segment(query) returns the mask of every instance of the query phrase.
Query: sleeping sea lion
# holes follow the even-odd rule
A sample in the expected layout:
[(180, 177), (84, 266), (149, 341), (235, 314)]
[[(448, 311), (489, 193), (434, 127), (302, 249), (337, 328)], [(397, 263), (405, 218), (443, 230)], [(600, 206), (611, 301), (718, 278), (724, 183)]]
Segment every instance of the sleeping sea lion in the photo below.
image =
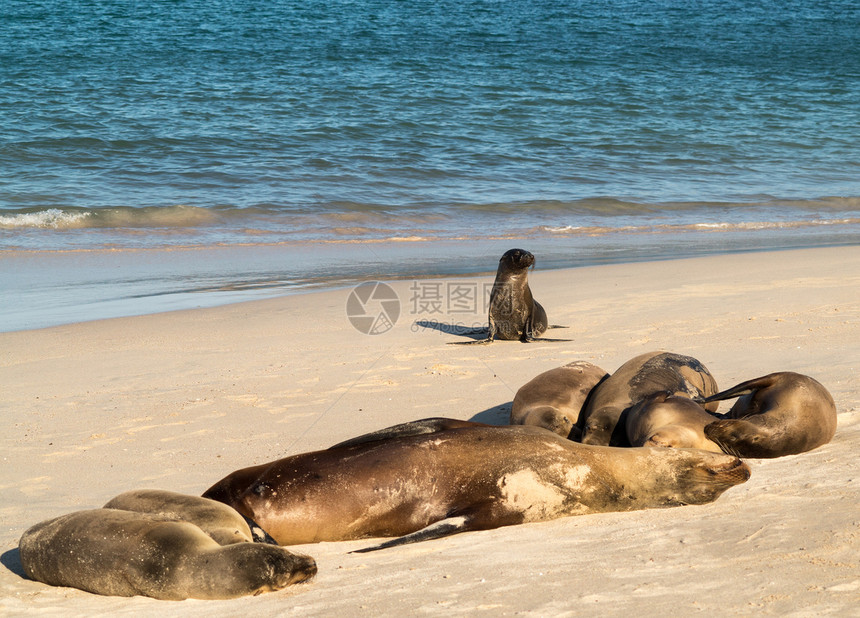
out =
[(581, 445), (534, 426), (468, 426), (367, 442), (297, 455), (233, 472), (204, 492), (203, 496), (222, 501), (259, 524), (281, 545), (392, 536), (401, 537), (373, 549), (440, 537), (459, 532), (492, 528), (573, 515), (712, 502), (727, 488), (746, 481), (750, 469), (735, 456), (682, 449), (619, 449)]
[(274, 545), (251, 542), (251, 532), (242, 516), (225, 505), (200, 497), (150, 490), (124, 494), (111, 502), (125, 508), (104, 508), (74, 512), (39, 523), (25, 531), (19, 542), (21, 564), (28, 578), (55, 586), (67, 586), (102, 595), (125, 596), (141, 595), (165, 600), (200, 599), (226, 599), (276, 590), (312, 578), (317, 569), (313, 559)]
[(540, 374), (521, 387), (517, 392), (513, 400), (510, 417), (510, 425), (531, 425), (543, 427), (564, 437), (579, 441), (581, 432), (579, 425), (580, 414), (593, 388), (609, 376), (606, 371), (588, 361), (575, 361), (560, 367), (554, 368)]
[(809, 451), (829, 442), (835, 433), (837, 422), (835, 402), (826, 388), (812, 377), (792, 372), (778, 372), (744, 382), (727, 390), (702, 399), (706, 403), (739, 397), (727, 415), (727, 419), (715, 421), (704, 428), (705, 436), (720, 445), (725, 452), (753, 458), (771, 458)]
[(673, 448), (695, 448), (721, 453), (720, 447), (704, 435), (704, 426), (719, 419), (688, 397), (682, 395), (676, 396), (661, 392), (650, 396), (633, 405), (628, 412), (626, 420), (626, 429), (628, 438), (632, 446), (668, 447)]
[[(717, 392), (716, 382), (710, 372), (695, 358), (674, 353), (657, 351), (642, 354), (626, 362), (596, 388), (582, 414), (583, 420), (582, 443), (594, 445), (629, 446), (629, 441), (626, 434), (626, 414), (630, 407), (647, 396), (660, 392), (668, 392), (672, 394), (685, 394), (691, 397), (708, 396)], [(704, 407), (715, 410), (718, 404), (708, 404)]]

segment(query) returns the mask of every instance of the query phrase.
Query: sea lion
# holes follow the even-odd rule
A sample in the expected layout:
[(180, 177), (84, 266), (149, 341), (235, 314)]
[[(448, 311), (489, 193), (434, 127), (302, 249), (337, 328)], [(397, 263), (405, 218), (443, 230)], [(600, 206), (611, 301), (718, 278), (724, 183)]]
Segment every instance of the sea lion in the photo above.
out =
[(140, 489), (126, 492), (111, 499), (103, 508), (131, 511), (165, 516), (171, 519), (189, 522), (197, 526), (222, 546), (238, 542), (261, 542), (275, 544), (277, 543), (252, 521), (221, 502), (203, 499), (197, 496), (152, 489)]
[(633, 405), (628, 412), (626, 420), (626, 429), (628, 438), (632, 446), (666, 447), (675, 448), (695, 448), (721, 453), (720, 447), (704, 435), (704, 426), (719, 419), (687, 396), (676, 396), (661, 392), (650, 396)]
[(725, 452), (753, 458), (771, 458), (809, 451), (829, 442), (835, 433), (837, 422), (836, 405), (831, 395), (823, 385), (809, 376), (791, 372), (777, 372), (744, 382), (724, 391), (701, 399), (706, 403), (739, 397), (724, 419), (708, 424), (704, 430), (706, 436), (721, 446)]
[(399, 538), (369, 549), (376, 549), (470, 531), (583, 514), (708, 503), (732, 486), (746, 481), (750, 469), (737, 457), (688, 449), (618, 449), (580, 445), (540, 428), (528, 426), (473, 426), (439, 430), (433, 433), (392, 438), (291, 456), (280, 460), (235, 471), (205, 491), (203, 496), (224, 502), (255, 521), (282, 545), (395, 536)]
[(606, 371), (587, 361), (575, 361), (568, 364), (544, 372), (535, 377), (518, 390), (513, 400), (510, 417), (510, 425), (532, 425), (546, 428), (562, 436), (579, 441), (581, 430), (578, 424), (581, 412), (589, 395), (597, 384), (610, 376)]
[[(252, 535), (243, 518), (229, 507), (200, 497), (162, 492), (163, 501), (158, 499), (157, 491), (146, 495), (122, 494), (115, 503), (133, 510), (107, 508), (79, 511), (39, 523), (24, 532), (19, 543), (21, 564), (27, 577), (50, 585), (72, 587), (102, 595), (125, 596), (141, 595), (165, 600), (200, 599), (226, 599), (275, 590), (309, 579), (317, 572), (313, 559), (274, 545), (249, 542)], [(146, 502), (153, 506), (153, 512), (146, 512)]]
[(528, 282), (528, 271), (535, 263), (535, 256), (526, 250), (512, 249), (504, 253), (500, 259), (496, 277), (491, 291), (488, 315), (488, 335), (486, 339), (466, 342), (454, 342), (458, 344), (487, 344), (497, 339), (508, 340), (533, 341), (545, 332), (549, 326), (546, 311), (533, 297)]
[[(685, 394), (691, 397), (712, 395), (717, 392), (716, 382), (707, 368), (694, 358), (674, 353), (657, 351), (640, 355), (626, 362), (596, 388), (582, 414), (583, 423), (582, 443), (594, 445), (629, 446), (629, 441), (626, 434), (626, 413), (631, 406), (649, 395), (664, 391), (674, 394)], [(716, 410), (717, 404), (708, 404), (710, 411)]]

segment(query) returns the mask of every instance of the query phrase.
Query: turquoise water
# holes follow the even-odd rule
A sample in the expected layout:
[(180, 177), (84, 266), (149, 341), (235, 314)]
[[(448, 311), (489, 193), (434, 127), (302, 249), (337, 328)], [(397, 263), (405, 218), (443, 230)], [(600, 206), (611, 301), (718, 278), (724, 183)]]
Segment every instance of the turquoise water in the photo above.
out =
[[(295, 256), (298, 247), (394, 240), (415, 245), (382, 264), (372, 257), (346, 260), (353, 278), (492, 270), (498, 248), (514, 244), (545, 252), (542, 265), (570, 265), (732, 250), (860, 243), (860, 5), (852, 1), (734, 2), (556, 1), (388, 2), (370, 0), (281, 2), (66, 0), (35, 2), (0, 0), (0, 268), (1, 314), (59, 302), (75, 315), (82, 302), (116, 299), (119, 287), (104, 264), (124, 263), (130, 252), (225, 248), (257, 248), (261, 267), (244, 251), (241, 269), (225, 257), (220, 278), (188, 260), (176, 260), (172, 272), (140, 272), (134, 296), (144, 298), (268, 282), (287, 291), (303, 278), (286, 263), (280, 271), (266, 262), (273, 246)], [(103, 251), (93, 269), (61, 280), (93, 282), (88, 292), (44, 287), (37, 266), (27, 287), (10, 275), (25, 252), (32, 259), (57, 252)], [(301, 264), (316, 282), (343, 280), (344, 263), (323, 250), (302, 252)], [(153, 261), (170, 264), (170, 253)]]

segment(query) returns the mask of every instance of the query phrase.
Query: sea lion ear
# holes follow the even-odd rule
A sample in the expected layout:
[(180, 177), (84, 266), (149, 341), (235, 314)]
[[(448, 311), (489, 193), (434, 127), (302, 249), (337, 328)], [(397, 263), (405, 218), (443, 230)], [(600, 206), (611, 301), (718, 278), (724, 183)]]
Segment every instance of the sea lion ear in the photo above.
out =
[(673, 446), (658, 432), (649, 437), (645, 442), (644, 446), (653, 447), (670, 448)]

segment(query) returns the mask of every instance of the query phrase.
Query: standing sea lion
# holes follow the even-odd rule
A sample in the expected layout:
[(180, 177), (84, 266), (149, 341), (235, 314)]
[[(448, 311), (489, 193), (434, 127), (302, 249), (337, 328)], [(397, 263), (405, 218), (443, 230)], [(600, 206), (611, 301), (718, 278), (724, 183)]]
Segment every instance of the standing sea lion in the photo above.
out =
[(730, 389), (702, 399), (705, 403), (740, 397), (727, 414), (729, 418), (711, 423), (704, 428), (705, 435), (721, 446), (724, 451), (745, 457), (770, 458), (809, 451), (830, 441), (836, 431), (837, 415), (834, 400), (826, 388), (812, 377), (792, 372), (778, 372), (744, 382)]
[[(686, 394), (691, 397), (712, 395), (717, 391), (716, 383), (710, 372), (696, 358), (668, 352), (650, 352), (636, 357), (626, 362), (596, 388), (583, 413), (582, 443), (596, 445), (625, 446), (630, 444), (626, 434), (626, 413), (631, 406), (646, 397), (659, 392)], [(709, 406), (716, 411), (717, 403)]]
[(23, 534), (19, 543), (21, 563), (27, 577), (51, 585), (72, 587), (102, 595), (127, 596), (142, 595), (164, 600), (199, 599), (226, 599), (276, 590), (312, 577), (317, 569), (313, 559), (274, 545), (251, 542), (251, 533), (242, 516), (226, 505), (203, 498), (153, 490), (122, 494), (109, 503), (121, 507), (79, 511), (36, 524)]
[(488, 316), (489, 326), (487, 339), (465, 342), (454, 342), (458, 344), (489, 344), (496, 338), (507, 340), (533, 341), (545, 332), (549, 326), (545, 309), (533, 298), (528, 282), (528, 270), (536, 263), (533, 253), (520, 249), (511, 249), (503, 254), (499, 261), (499, 265), (491, 292)]
[(510, 417), (510, 425), (531, 425), (543, 427), (564, 437), (579, 441), (581, 432), (578, 424), (581, 412), (589, 395), (597, 384), (609, 376), (606, 371), (588, 361), (575, 361), (566, 365), (543, 372), (521, 387), (514, 396)]
[(682, 449), (617, 449), (585, 446), (534, 426), (465, 426), (431, 433), (371, 441), (288, 457), (277, 461), (235, 471), (208, 489), (204, 496), (224, 502), (258, 523), (282, 545), (388, 536), (402, 537), (380, 547), (442, 537), (450, 534), (582, 514), (708, 503), (732, 486), (746, 481), (750, 469), (735, 456)]
[(704, 426), (719, 419), (686, 396), (671, 396), (664, 391), (650, 396), (640, 401), (630, 408), (626, 420), (626, 429), (629, 441), (633, 447), (642, 446), (682, 448), (695, 448), (721, 453), (720, 447), (704, 435)]

